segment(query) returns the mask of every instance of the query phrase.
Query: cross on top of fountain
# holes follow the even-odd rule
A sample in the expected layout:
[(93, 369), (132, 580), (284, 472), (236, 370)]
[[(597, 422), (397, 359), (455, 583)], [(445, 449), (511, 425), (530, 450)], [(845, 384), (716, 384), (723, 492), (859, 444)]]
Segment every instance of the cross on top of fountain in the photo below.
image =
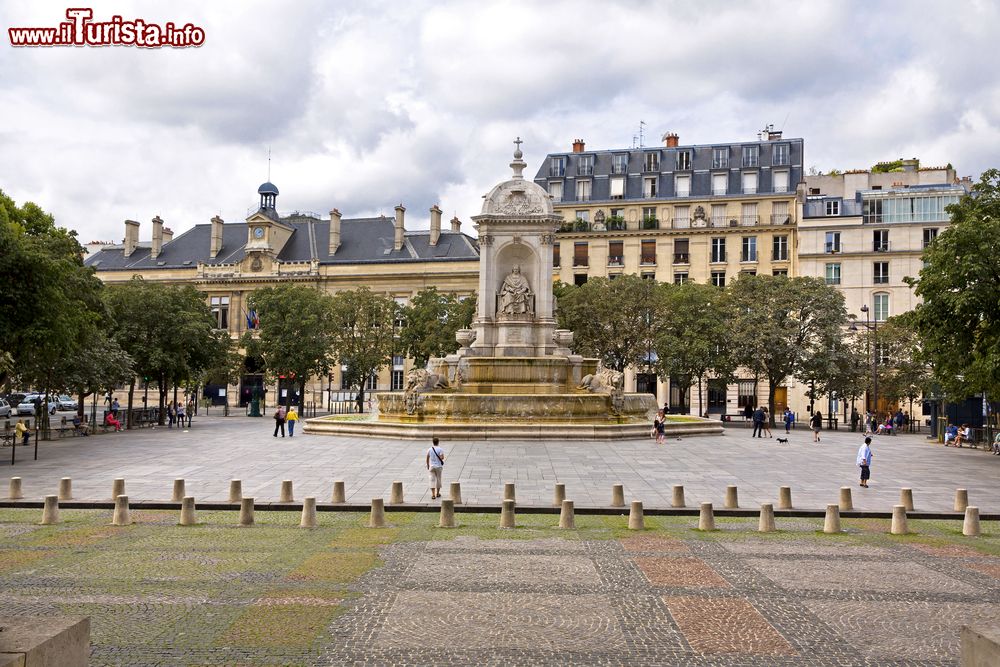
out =
[(513, 179), (523, 180), (523, 171), (527, 164), (522, 160), (523, 155), (520, 149), (520, 144), (523, 143), (519, 136), (518, 136), (513, 143), (517, 146), (514, 152), (514, 160), (508, 165), (512, 168), (513, 174)]

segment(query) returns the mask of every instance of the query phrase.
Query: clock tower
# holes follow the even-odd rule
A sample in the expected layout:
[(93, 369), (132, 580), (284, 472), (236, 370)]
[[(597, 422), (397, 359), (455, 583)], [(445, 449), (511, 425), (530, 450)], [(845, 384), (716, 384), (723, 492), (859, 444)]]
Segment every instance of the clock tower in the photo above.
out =
[(276, 200), (279, 193), (278, 188), (269, 181), (257, 188), (260, 199), (260, 208), (246, 219), (248, 230), (248, 236), (245, 248), (246, 254), (245, 262), (249, 270), (255, 272), (269, 270), (294, 230), (282, 222), (276, 210)]

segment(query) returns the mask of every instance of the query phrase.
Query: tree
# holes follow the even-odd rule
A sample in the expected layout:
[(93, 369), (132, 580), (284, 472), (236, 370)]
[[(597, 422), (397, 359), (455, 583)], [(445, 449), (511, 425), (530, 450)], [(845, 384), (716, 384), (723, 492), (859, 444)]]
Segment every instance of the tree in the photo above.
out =
[(603, 277), (592, 278), (580, 287), (563, 286), (557, 289), (559, 326), (574, 331), (574, 348), (579, 353), (596, 357), (607, 367), (622, 372), (629, 366), (634, 366), (645, 360), (653, 339), (656, 282), (626, 273), (612, 280)]
[(394, 346), (394, 333), (393, 326), (397, 311), (396, 303), (390, 298), (372, 293), (366, 286), (358, 289), (336, 293), (332, 298), (331, 312), (332, 357), (345, 367), (344, 375), (346, 384), (357, 389), (359, 413), (363, 407), (366, 382), (390, 361)]
[(430, 357), (441, 357), (456, 351), (459, 345), (455, 337), (456, 332), (461, 329), (470, 327), (475, 310), (475, 297), (459, 299), (454, 294), (441, 294), (434, 286), (419, 291), (408, 304), (401, 309), (400, 316), (404, 323), (398, 338), (399, 347), (405, 355), (411, 357), (417, 367), (424, 367)]
[(948, 396), (962, 398), (983, 392), (995, 396), (1000, 388), (1000, 301), (997, 297), (1000, 280), (1000, 235), (1000, 170), (990, 169), (985, 172), (970, 194), (948, 208), (952, 223), (924, 252), (924, 266), (918, 277), (906, 280), (923, 300), (913, 311), (913, 325), (919, 336), (925, 358), (931, 362), (936, 380)]
[(848, 322), (842, 294), (819, 278), (743, 275), (728, 287), (734, 314), (732, 326), (739, 364), (767, 381), (769, 413), (774, 420), (774, 400), (776, 387), (790, 376), (800, 377), (808, 371), (808, 363), (815, 355), (834, 348)]
[(68, 355), (60, 360), (56, 373), (64, 379), (64, 386), (70, 389), (78, 398), (78, 406), (77, 413), (82, 417), (85, 413), (85, 401), (88, 396), (105, 392), (130, 381), (135, 375), (132, 358), (102, 329), (96, 329), (75, 354)]
[(924, 361), (918, 334), (911, 322), (911, 312), (903, 315), (890, 318), (885, 324), (879, 327), (876, 340), (878, 359), (877, 367), (879, 387), (879, 395), (893, 401), (908, 400), (912, 411), (912, 402), (921, 396), (929, 382), (931, 374), (930, 369)]
[(680, 285), (664, 284), (657, 286), (653, 348), (656, 353), (655, 367), (660, 377), (671, 378), (681, 393), (680, 402), (684, 405), (684, 392), (697, 381), (699, 387), (699, 414), (704, 414), (701, 386), (709, 374), (728, 381), (735, 370), (729, 321), (731, 314), (725, 293), (712, 285), (688, 282)]

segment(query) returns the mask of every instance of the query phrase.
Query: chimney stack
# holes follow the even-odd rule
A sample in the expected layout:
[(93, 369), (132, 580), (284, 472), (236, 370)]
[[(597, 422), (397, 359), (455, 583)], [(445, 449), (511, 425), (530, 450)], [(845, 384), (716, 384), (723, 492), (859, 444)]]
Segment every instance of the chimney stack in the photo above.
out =
[(405, 208), (401, 203), (395, 207), (394, 240), (394, 250), (398, 251), (402, 249), (404, 241), (404, 218)]
[(330, 210), (329, 246), (329, 254), (332, 258), (339, 248), (341, 241), (341, 219), (342, 215), (337, 208)]
[(573, 153), (580, 153), (584, 152), (585, 146), (585, 142), (581, 139), (575, 139), (573, 143)]
[(163, 221), (159, 216), (155, 216), (152, 220), (152, 240), (150, 258), (155, 259), (160, 255), (163, 241)]
[(429, 246), (436, 246), (439, 240), (441, 232), (441, 221), (442, 211), (436, 204), (430, 208), (430, 233)]
[(461, 233), (461, 220), (456, 216), (450, 220), (451, 228), (452, 233)]
[(168, 243), (172, 240), (173, 235), (173, 231), (169, 228), (164, 227), (162, 231), (163, 243), (164, 245)]
[(210, 257), (214, 259), (221, 252), (223, 243), (223, 227), (224, 221), (218, 216), (214, 216), (211, 220), (211, 236)]
[(124, 250), (124, 257), (128, 257), (132, 255), (138, 246), (139, 222), (131, 220), (125, 220), (125, 227)]
[(663, 137), (664, 142), (666, 147), (671, 148), (677, 147), (679, 144), (679, 138), (678, 134), (671, 132), (667, 132)]

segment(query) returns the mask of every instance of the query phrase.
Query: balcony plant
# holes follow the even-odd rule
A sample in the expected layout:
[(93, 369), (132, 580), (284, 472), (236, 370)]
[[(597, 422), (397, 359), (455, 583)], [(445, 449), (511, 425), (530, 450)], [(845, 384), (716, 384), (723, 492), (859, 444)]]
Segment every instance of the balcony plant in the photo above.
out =
[(612, 231), (621, 231), (625, 230), (626, 224), (623, 216), (611, 216), (607, 218), (606, 223), (607, 230)]
[(574, 231), (589, 231), (589, 222), (581, 218), (576, 218), (573, 227)]
[(642, 224), (642, 229), (646, 230), (653, 229), (658, 229), (659, 223), (658, 218), (647, 217), (643, 219)]

